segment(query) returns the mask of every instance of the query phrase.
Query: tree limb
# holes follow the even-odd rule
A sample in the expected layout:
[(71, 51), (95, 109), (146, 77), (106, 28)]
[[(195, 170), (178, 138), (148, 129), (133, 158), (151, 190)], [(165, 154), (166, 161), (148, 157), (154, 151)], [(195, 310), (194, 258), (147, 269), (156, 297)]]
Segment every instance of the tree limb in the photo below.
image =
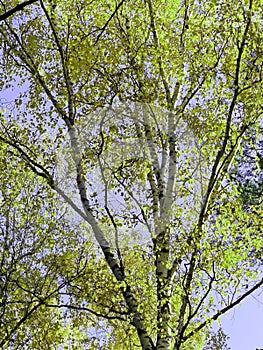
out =
[(5, 20), (11, 16), (15, 13), (19, 11), (22, 11), (25, 7), (29, 5), (37, 2), (39, 0), (28, 0), (18, 5), (4, 13), (0, 15), (0, 21), (4, 21)]
[(222, 315), (234, 307), (239, 304), (248, 296), (252, 294), (252, 293), (263, 285), (263, 277), (257, 284), (241, 296), (234, 302), (224, 308), (220, 310), (215, 314), (213, 316), (206, 320), (193, 330), (184, 337), (183, 336), (183, 341), (185, 341), (191, 337), (207, 325), (216, 320)]

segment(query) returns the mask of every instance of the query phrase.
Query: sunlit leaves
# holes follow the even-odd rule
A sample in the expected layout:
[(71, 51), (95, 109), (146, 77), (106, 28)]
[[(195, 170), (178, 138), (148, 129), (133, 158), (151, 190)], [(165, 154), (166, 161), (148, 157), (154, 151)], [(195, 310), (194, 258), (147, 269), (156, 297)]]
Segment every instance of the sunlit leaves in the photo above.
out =
[[(3, 22), (1, 33), (1, 75), (3, 89), (20, 84), (20, 94), (12, 105), (3, 102), (7, 108), (1, 114), (0, 136), (1, 156), (1, 267), (4, 272), (4, 286), (1, 290), (2, 315), (5, 325), (0, 338), (16, 343), (17, 348), (46, 348), (57, 347), (82, 349), (109, 348), (123, 349), (139, 347), (140, 328), (136, 335), (134, 316), (136, 308), (144, 322), (145, 330), (154, 340), (166, 335), (170, 343), (177, 341), (176, 348), (197, 349), (202, 347), (211, 319), (253, 280), (257, 280), (259, 267), (262, 263), (262, 218), (260, 172), (255, 162), (259, 157), (262, 109), (262, 3), (255, 1), (250, 11), (250, 1), (147, 1), (101, 2), (73, 0), (52, 2), (42, 1)], [(84, 221), (89, 215), (93, 220), (106, 237), (111, 247), (103, 256), (93, 245), (92, 230)], [(130, 288), (136, 301), (131, 307), (124, 294)], [(251, 163), (251, 175), (248, 182), (241, 168)], [(112, 272), (117, 263), (121, 272), (121, 281), (117, 282)], [(106, 259), (112, 254), (117, 260), (107, 265)], [(81, 176), (86, 193), (79, 185)], [(52, 189), (64, 195), (63, 201)], [(80, 209), (76, 215), (74, 204)], [(9, 305), (23, 305), (17, 309)], [(11, 1), (7, 7), (18, 3)]]

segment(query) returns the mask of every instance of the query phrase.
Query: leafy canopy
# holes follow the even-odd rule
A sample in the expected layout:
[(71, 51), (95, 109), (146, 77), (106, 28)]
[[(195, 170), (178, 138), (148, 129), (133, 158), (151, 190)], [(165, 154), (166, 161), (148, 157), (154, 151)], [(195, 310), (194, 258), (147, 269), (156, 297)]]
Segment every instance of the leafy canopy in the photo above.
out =
[[(28, 1), (21, 3), (13, 1), (0, 1), (0, 84), (2, 92), (0, 122), (1, 181), (0, 196), (1, 243), (0, 252), (0, 347), (4, 349), (48, 349), (52, 348), (75, 349), (200, 349), (209, 347), (210, 324), (262, 286), (262, 168), (254, 166), (262, 154), (262, 21), (263, 6), (260, 0), (224, 1), (174, 1), (170, 0), (120, 1)], [(214, 344), (226, 338), (220, 333)], [(12, 87), (17, 97), (11, 99)]]

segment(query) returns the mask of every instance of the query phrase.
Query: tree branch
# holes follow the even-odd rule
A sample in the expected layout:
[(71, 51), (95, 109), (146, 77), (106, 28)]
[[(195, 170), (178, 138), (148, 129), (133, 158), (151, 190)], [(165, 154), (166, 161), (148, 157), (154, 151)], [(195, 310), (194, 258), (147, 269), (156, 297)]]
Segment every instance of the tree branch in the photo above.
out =
[(93, 314), (98, 317), (100, 317), (112, 320), (113, 319), (117, 319), (123, 321), (128, 321), (124, 317), (116, 316), (105, 315), (94, 311), (94, 310), (91, 309), (86, 307), (78, 306), (67, 304), (53, 304), (45, 303), (43, 304), (47, 307), (54, 308), (66, 308), (76, 310), (81, 310), (89, 312)]
[(189, 333), (184, 337), (183, 336), (183, 341), (185, 341), (187, 340), (203, 328), (207, 325), (216, 320), (222, 315), (237, 305), (241, 303), (246, 297), (250, 295), (256, 290), (263, 285), (263, 277), (257, 284), (245, 293), (234, 302), (224, 308), (220, 310), (214, 315), (202, 323), (192, 331)]
[(122, 0), (116, 7), (112, 14), (111, 14), (109, 18), (106, 22), (105, 24), (101, 29), (101, 31), (97, 37), (95, 41), (95, 42), (94, 46), (95, 45), (97, 44), (100, 38), (106, 29), (109, 23), (115, 15), (120, 7), (122, 6), (125, 0)]
[(0, 15), (0, 21), (4, 21), (5, 20), (11, 16), (15, 13), (19, 11), (22, 11), (25, 7), (29, 5), (37, 2), (39, 0), (28, 0), (18, 5), (4, 13)]
[[(251, 22), (251, 14), (247, 21), (242, 37), (242, 41), (240, 46), (238, 49), (238, 53), (236, 61), (236, 65), (235, 74), (233, 85), (234, 85), (234, 90), (232, 99), (230, 104), (225, 126), (224, 135), (221, 148), (219, 150), (217, 155), (212, 169), (207, 191), (201, 210), (198, 223), (199, 229), (202, 229), (203, 224), (211, 197), (212, 193), (215, 189), (216, 185), (218, 181), (219, 167), (221, 161), (225, 154), (230, 136), (231, 125), (232, 123), (232, 119), (234, 111), (240, 90), (239, 87), (239, 78), (242, 56), (245, 48), (245, 44)], [(250, 5), (249, 9), (251, 10), (252, 6), (252, 1), (250, 1)]]

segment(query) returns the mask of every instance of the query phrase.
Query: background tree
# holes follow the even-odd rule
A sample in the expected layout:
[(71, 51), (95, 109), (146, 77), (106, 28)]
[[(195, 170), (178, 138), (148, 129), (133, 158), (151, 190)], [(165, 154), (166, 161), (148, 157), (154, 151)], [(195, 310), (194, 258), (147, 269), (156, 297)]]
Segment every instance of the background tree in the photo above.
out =
[(0, 139), (3, 158), (1, 178), (2, 261), (1, 270), (1, 346), (32, 349), (56, 347), (84, 349), (202, 349), (209, 335), (211, 323), (239, 303), (263, 284), (261, 273), (262, 233), (259, 229), (262, 217), (261, 201), (253, 202), (253, 210), (244, 210), (244, 197), (234, 173), (238, 169), (249, 135), (259, 134), (262, 115), (262, 2), (254, 0), (237, 2), (153, 1), (88, 2), (79, 0), (53, 2), (40, 0), (20, 4), (16, 1), (1, 1), (1, 89), (19, 85), (22, 91), (11, 107), (2, 102)]

